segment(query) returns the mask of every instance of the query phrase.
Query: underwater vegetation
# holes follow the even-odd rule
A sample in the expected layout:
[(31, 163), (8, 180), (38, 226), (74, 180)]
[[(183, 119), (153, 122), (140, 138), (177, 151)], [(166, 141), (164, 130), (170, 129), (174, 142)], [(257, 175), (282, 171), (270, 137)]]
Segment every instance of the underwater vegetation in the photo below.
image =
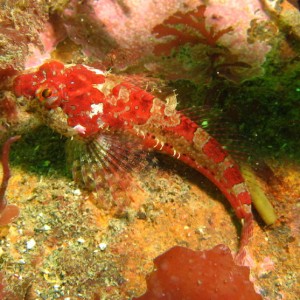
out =
[[(2, 144), (2, 182), (0, 190), (0, 299), (154, 299), (169, 296), (173, 299), (205, 299), (235, 296), (240, 299), (296, 299), (298, 294), (297, 247), (299, 240), (299, 186), (298, 181), (300, 156), (298, 139), (300, 114), (299, 7), (295, 1), (244, 0), (238, 1), (163, 0), (159, 1), (107, 0), (18, 1), (1, 1), (0, 17), (0, 140)], [(9, 147), (19, 136), (23, 138), (14, 145), (10, 156), (13, 176), (9, 167)], [(217, 287), (212, 278), (219, 278)], [(68, 173), (71, 168), (74, 182)]]
[(19, 216), (19, 209), (16, 205), (8, 204), (5, 195), (9, 180), (11, 176), (9, 166), (9, 152), (11, 144), (18, 140), (21, 136), (15, 136), (7, 140), (3, 146), (1, 160), (3, 173), (2, 178), (2, 182), (0, 188), (0, 226), (4, 226), (8, 224), (14, 220)]
[(140, 300), (173, 299), (188, 299), (192, 300), (203, 299), (247, 299), (251, 300), (263, 298), (254, 291), (253, 284), (249, 280), (249, 268), (235, 265), (229, 249), (223, 245), (219, 245), (212, 249), (207, 251), (199, 251), (195, 252), (187, 248), (176, 246), (166, 252), (154, 260), (155, 269), (147, 279), (147, 292), (143, 296), (133, 299)]
[(1, 1), (0, 20), (1, 20), (0, 33), (1, 39), (0, 56), (1, 54), (0, 63), (0, 68), (2, 76), (14, 69), (19, 70), (23, 69), (25, 65), (25, 60), (33, 48), (39, 49), (41, 52), (44, 46), (39, 35), (39, 33), (43, 30), (45, 22), (47, 21), (48, 17), (46, 9), (40, 3), (42, 2), (36, 1), (29, 2), (14, 0), (12, 1)]

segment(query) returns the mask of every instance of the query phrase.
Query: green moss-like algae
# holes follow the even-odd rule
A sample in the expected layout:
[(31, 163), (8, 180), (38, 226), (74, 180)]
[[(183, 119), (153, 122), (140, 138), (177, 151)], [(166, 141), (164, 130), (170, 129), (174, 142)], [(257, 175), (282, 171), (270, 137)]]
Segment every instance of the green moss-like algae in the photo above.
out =
[[(280, 64), (268, 66), (266, 73), (263, 77), (253, 79), (238, 85), (222, 79), (217, 79), (213, 81), (208, 85), (196, 84), (186, 80), (177, 81), (174, 85), (179, 95), (179, 100), (187, 107), (190, 105), (200, 106), (204, 104), (215, 111), (219, 111), (224, 122), (224, 128), (235, 133), (239, 133), (245, 140), (246, 148), (250, 146), (249, 152), (254, 152), (257, 156), (261, 156), (265, 158), (286, 158), (300, 162), (300, 140), (296, 138), (300, 131), (300, 63), (296, 61), (288, 65)], [(226, 134), (221, 127), (221, 133)]]
[(42, 175), (53, 175), (68, 176), (69, 174), (66, 167), (65, 151), (64, 150), (65, 138), (55, 133), (51, 129), (42, 126), (21, 136), (23, 137), (16, 143), (12, 149), (10, 160), (11, 160), (12, 165), (20, 166), (30, 172)]

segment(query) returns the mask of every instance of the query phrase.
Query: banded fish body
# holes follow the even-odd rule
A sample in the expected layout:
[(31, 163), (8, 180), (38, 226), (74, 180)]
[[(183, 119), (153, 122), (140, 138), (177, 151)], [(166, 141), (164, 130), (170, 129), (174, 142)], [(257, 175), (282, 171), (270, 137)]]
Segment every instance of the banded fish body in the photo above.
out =
[[(91, 156), (97, 157), (100, 164), (105, 167), (107, 173), (111, 170), (118, 170), (117, 165), (119, 161), (126, 166), (126, 159), (124, 155), (129, 157), (131, 152), (135, 152), (136, 142), (126, 144), (126, 140), (137, 139), (143, 150), (161, 152), (180, 160), (201, 173), (220, 189), (230, 203), (239, 219), (243, 220), (243, 227), (240, 254), (248, 243), (252, 234), (253, 220), (251, 209), (251, 197), (238, 165), (219, 143), (200, 126), (183, 113), (176, 110), (177, 103), (175, 93), (162, 99), (142, 88), (128, 77), (118, 76), (83, 65), (66, 65), (57, 61), (49, 61), (32, 72), (18, 76), (14, 82), (14, 90), (17, 96), (23, 96), (27, 97), (45, 123), (58, 132), (73, 139), (79, 140), (87, 146)], [(118, 141), (118, 146), (114, 145), (114, 135), (121, 137)], [(123, 139), (126, 150), (122, 152)], [(123, 155), (122, 159), (117, 158)]]

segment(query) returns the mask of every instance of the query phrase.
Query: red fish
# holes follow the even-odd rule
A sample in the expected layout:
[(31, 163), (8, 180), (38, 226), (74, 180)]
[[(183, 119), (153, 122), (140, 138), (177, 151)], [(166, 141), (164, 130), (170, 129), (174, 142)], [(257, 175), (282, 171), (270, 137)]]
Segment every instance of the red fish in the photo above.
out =
[[(116, 170), (125, 170), (131, 167), (133, 161), (138, 159), (138, 153), (141, 149), (149, 151), (154, 150), (170, 155), (200, 172), (218, 187), (231, 204), (238, 218), (243, 219), (243, 227), (240, 254), (252, 235), (253, 219), (251, 208), (251, 197), (237, 163), (232, 158), (215, 139), (196, 123), (181, 112), (176, 110), (177, 103), (175, 94), (162, 99), (135, 84), (127, 77), (117, 76), (83, 65), (75, 65), (65, 66), (62, 62), (50, 61), (41, 66), (34, 72), (18, 76), (14, 82), (14, 89), (17, 96), (24, 96), (35, 100), (31, 101), (45, 122), (55, 130), (66, 136), (82, 142), (86, 150), (81, 160), (83, 162), (81, 172), (87, 184), (87, 173), (93, 173), (94, 179), (101, 168), (105, 170), (107, 181), (111, 174), (116, 174)], [(94, 163), (89, 171), (85, 166), (89, 160)], [(120, 180), (122, 183), (122, 174)]]

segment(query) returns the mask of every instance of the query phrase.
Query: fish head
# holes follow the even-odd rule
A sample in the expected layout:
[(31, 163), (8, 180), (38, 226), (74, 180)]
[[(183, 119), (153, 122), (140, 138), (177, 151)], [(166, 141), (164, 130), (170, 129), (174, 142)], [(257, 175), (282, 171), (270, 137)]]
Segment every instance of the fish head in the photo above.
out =
[(14, 81), (13, 88), (17, 97), (23, 96), (27, 98), (37, 100), (47, 109), (53, 109), (64, 106), (66, 103), (77, 106), (81, 101), (77, 100), (90, 95), (93, 84), (102, 84), (105, 80), (103, 73), (97, 73), (93, 70), (83, 65), (65, 65), (58, 61), (51, 60), (43, 64), (36, 70), (30, 70), (27, 72), (16, 77)]
[(24, 74), (17, 76), (14, 80), (13, 89), (17, 97), (23, 96), (30, 99), (36, 99), (47, 108), (50, 109), (60, 106), (62, 100), (64, 95), (64, 86), (63, 84), (65, 76), (64, 73), (64, 65), (57, 61), (50, 61), (40, 66), (37, 70), (30, 70)]

